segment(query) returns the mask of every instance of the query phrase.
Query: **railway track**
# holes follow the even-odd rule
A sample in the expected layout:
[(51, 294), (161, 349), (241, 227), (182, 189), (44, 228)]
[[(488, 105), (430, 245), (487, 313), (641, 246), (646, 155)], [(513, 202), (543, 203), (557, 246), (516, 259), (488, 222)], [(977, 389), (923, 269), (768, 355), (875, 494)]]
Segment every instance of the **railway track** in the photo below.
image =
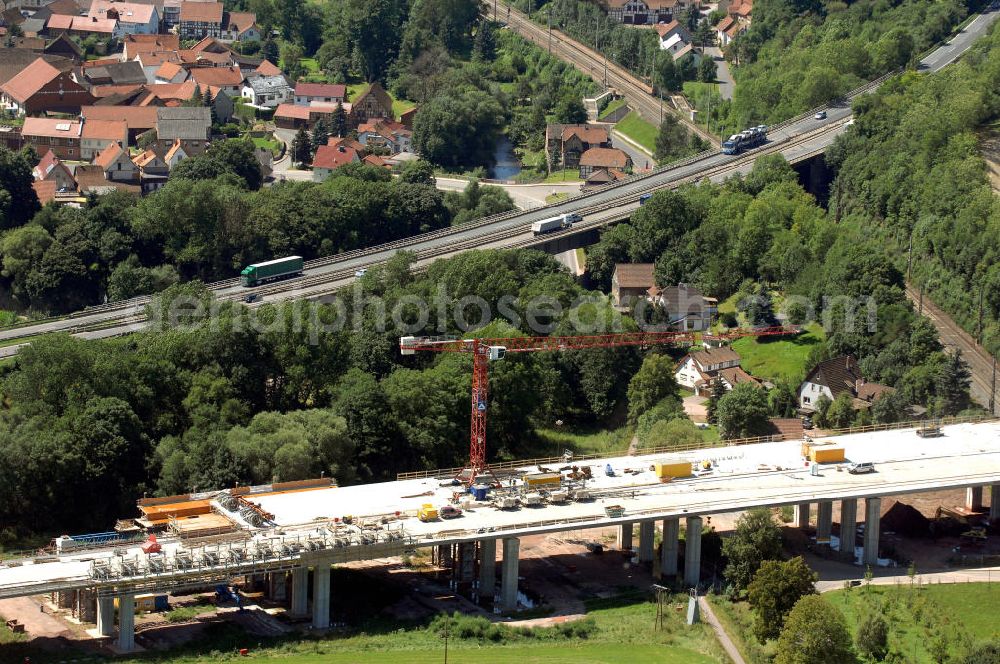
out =
[(921, 297), (919, 290), (907, 283), (906, 295), (921, 312), (933, 324), (939, 335), (944, 346), (961, 351), (962, 357), (969, 366), (971, 377), (970, 393), (975, 401), (984, 407), (989, 408), (993, 391), (993, 372), (995, 360), (973, 337), (956, 323), (926, 296)]
[[(651, 87), (637, 78), (629, 71), (593, 50), (574, 40), (560, 31), (553, 29), (550, 43), (548, 29), (534, 23), (524, 14), (504, 3), (497, 3), (502, 12), (500, 18), (504, 20), (523, 37), (543, 48), (551, 47), (552, 52), (592, 78), (616, 89), (627, 98), (632, 108), (648, 121), (658, 125), (664, 113), (672, 114), (691, 131), (717, 148), (721, 145), (719, 139), (692, 122), (681, 113), (654, 95)], [(493, 9), (487, 1), (482, 6), (484, 15), (492, 14)]]

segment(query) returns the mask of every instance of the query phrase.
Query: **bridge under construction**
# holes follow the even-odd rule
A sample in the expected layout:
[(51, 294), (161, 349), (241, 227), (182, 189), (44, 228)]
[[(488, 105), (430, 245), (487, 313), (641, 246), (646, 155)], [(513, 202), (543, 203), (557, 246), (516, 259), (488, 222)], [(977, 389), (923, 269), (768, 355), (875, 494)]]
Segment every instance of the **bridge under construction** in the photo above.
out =
[[(519, 539), (528, 535), (617, 526), (622, 548), (630, 548), (637, 527), (639, 562), (652, 562), (656, 527), (663, 531), (659, 565), (662, 575), (690, 587), (699, 585), (701, 570), (700, 543), (703, 517), (758, 507), (795, 506), (796, 525), (808, 525), (811, 506), (816, 504), (817, 542), (831, 542), (833, 501), (841, 501), (840, 533), (852, 533), (865, 523), (859, 562), (873, 565), (878, 559), (881, 497), (965, 487), (970, 508), (981, 507), (984, 485), (1000, 493), (1000, 420), (947, 423), (927, 438), (912, 427), (857, 432), (811, 440), (760, 441), (683, 450), (650, 450), (637, 455), (602, 458), (563, 457), (495, 466), (469, 485), (454, 478), (456, 470), (406, 474), (396, 481), (343, 487), (324, 479), (235, 488), (139, 501), (137, 514), (106, 533), (58, 538), (50, 552), (0, 563), (0, 598), (54, 593), (60, 606), (78, 606), (81, 619), (93, 621), (100, 636), (115, 636), (119, 650), (134, 649), (134, 599), (137, 594), (210, 587), (262, 576), (288, 599), (291, 614), (310, 618), (316, 630), (330, 626), (331, 567), (348, 562), (398, 557), (419, 548), (433, 548), (452, 570), (457, 588), (505, 613), (517, 610)], [(848, 472), (851, 463), (872, 463), (875, 472), (859, 474)], [(1000, 501), (990, 499), (989, 518), (1000, 519)], [(840, 547), (854, 561), (854, 543), (845, 538)], [(682, 519), (687, 527), (682, 556), (679, 536)]]

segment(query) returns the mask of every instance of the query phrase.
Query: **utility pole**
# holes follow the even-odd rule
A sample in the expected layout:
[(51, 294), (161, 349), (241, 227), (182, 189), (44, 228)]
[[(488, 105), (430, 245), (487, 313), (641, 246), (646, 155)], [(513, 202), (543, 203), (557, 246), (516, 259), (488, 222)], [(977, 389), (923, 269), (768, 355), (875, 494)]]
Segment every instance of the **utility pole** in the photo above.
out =
[(550, 4), (547, 11), (548, 19), (548, 51), (551, 56), (552, 50), (552, 25), (551, 8), (551, 4)]
[(922, 315), (922, 305), (923, 301), (924, 287), (923, 283), (921, 283), (919, 295), (918, 311), (918, 315)]
[(984, 287), (981, 286), (980, 293), (979, 304), (977, 334), (977, 342), (982, 345), (983, 323), (983, 309)]
[(912, 230), (911, 228), (909, 236), (908, 258), (907, 265), (907, 271), (906, 280), (909, 281), (911, 276), (912, 256)]
[(497, 21), (498, 13), (498, 0), (494, 0), (494, 23), (498, 22)]
[(990, 395), (989, 402), (989, 410), (991, 415), (995, 414), (995, 400), (996, 378), (996, 371), (997, 361), (995, 355), (992, 358), (992, 374)]

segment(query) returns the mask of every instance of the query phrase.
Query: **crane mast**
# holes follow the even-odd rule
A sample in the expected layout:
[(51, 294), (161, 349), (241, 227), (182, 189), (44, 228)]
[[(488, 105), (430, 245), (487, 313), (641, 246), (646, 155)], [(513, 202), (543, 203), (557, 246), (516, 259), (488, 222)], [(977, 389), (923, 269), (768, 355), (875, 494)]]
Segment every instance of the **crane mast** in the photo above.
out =
[(691, 332), (639, 332), (595, 335), (457, 339), (448, 337), (422, 337), (408, 336), (399, 338), (401, 355), (412, 355), (419, 351), (467, 353), (472, 355), (473, 364), (470, 411), (470, 450), (468, 463), (458, 475), (462, 481), (471, 484), (478, 477), (491, 472), (486, 461), (486, 436), (489, 390), (489, 362), (503, 359), (509, 353), (516, 353), (644, 346), (681, 343), (692, 345), (700, 339), (729, 340), (744, 337), (777, 336), (798, 334), (802, 329), (797, 326), (775, 326), (759, 328), (726, 330), (712, 335)]

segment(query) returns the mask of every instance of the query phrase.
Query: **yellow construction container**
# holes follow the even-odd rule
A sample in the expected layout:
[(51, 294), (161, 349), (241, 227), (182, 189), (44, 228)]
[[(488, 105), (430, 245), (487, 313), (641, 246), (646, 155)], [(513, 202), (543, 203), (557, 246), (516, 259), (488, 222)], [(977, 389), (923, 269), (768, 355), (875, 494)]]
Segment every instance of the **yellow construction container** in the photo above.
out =
[(661, 479), (666, 478), (680, 478), (692, 476), (692, 470), (691, 463), (687, 461), (673, 462), (662, 461), (654, 463), (654, 471), (657, 477)]
[(432, 504), (427, 503), (422, 505), (417, 514), (419, 521), (426, 522), (436, 520), (439, 516), (437, 508)]
[(558, 487), (561, 483), (561, 474), (556, 472), (550, 473), (538, 473), (526, 474), (523, 479), (526, 487), (540, 487), (553, 486)]
[[(160, 593), (158, 594), (147, 594), (135, 595), (133, 599), (135, 612), (138, 613), (144, 613), (169, 610), (167, 595)], [(114, 597), (114, 605), (116, 609), (120, 608), (119, 597)]]
[(840, 446), (825, 445), (823, 446), (815, 446), (810, 451), (809, 458), (812, 462), (819, 463), (836, 463), (845, 461), (845, 452), (844, 448)]

